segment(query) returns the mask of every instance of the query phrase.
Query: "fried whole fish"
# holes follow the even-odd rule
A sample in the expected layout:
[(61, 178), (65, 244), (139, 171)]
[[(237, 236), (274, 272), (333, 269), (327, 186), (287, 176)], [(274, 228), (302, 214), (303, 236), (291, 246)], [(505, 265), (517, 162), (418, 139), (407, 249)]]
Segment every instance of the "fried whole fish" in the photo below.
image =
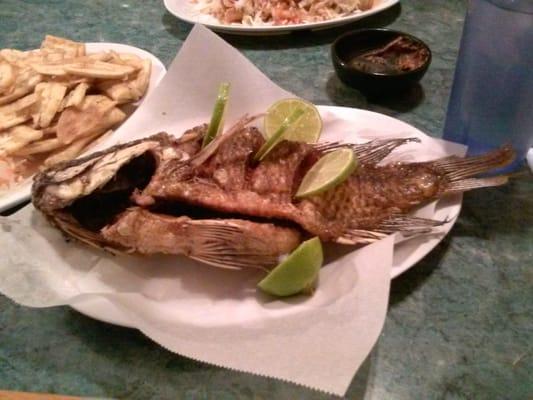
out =
[[(249, 267), (270, 267), (278, 263), (279, 256), (289, 253), (307, 236), (319, 236), (322, 240), (350, 244), (368, 243), (396, 231), (415, 233), (425, 232), (443, 222), (410, 217), (408, 213), (418, 206), (449, 194), (477, 188), (505, 184), (507, 177), (471, 178), (477, 175), (510, 163), (514, 157), (513, 150), (505, 147), (482, 156), (466, 158), (450, 157), (431, 162), (379, 164), (389, 153), (412, 138), (375, 141), (361, 145), (330, 143), (314, 145), (283, 141), (259, 163), (254, 163), (253, 156), (265, 141), (257, 129), (245, 126), (250, 120), (245, 118), (202, 150), (201, 143), (206, 130), (205, 125), (190, 130), (177, 140), (166, 134), (155, 135), (145, 139), (113, 147), (77, 160), (59, 164), (35, 177), (32, 192), (33, 203), (61, 230), (91, 245), (124, 252), (182, 254), (212, 265), (234, 268)], [(359, 158), (360, 168), (343, 183), (321, 194), (295, 201), (294, 195), (304, 175), (322, 155), (341, 146), (350, 146)]]

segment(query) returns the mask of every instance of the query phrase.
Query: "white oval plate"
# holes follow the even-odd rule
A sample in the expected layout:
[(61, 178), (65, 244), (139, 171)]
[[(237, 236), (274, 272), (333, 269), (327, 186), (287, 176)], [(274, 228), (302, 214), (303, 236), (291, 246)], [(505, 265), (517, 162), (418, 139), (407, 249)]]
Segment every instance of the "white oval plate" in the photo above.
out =
[[(166, 73), (166, 69), (163, 63), (156, 57), (152, 54), (142, 49), (124, 44), (103, 42), (99, 43), (86, 43), (86, 49), (88, 53), (94, 53), (102, 51), (112, 50), (123, 53), (130, 53), (145, 59), (150, 59), (152, 62), (152, 67), (150, 81), (148, 90), (144, 98), (151, 93)], [(24, 182), (5, 192), (0, 192), (0, 212), (4, 211), (17, 205), (29, 199), (31, 195), (31, 177)], [(104, 137), (100, 143), (105, 146), (106, 141), (111, 137)], [(113, 134), (119, 131), (121, 127), (119, 126)], [(93, 149), (88, 149), (86, 153), (94, 151)]]
[[(432, 149), (428, 142), (433, 140), (419, 130), (404, 122), (381, 114), (368, 111), (342, 107), (318, 106), (325, 122), (324, 132), (337, 131), (335, 137), (328, 136), (327, 140), (340, 140), (358, 142), (374, 138), (403, 137), (417, 137), (421, 140), (420, 144), (413, 143), (402, 146), (396, 153), (403, 155), (403, 159), (409, 160), (415, 160), (418, 156), (416, 149), (424, 146), (426, 160), (429, 154), (430, 159), (440, 157), (439, 149)], [(442, 227), (438, 235), (428, 235), (397, 242), (394, 248), (393, 264), (391, 272), (391, 280), (413, 266), (431, 251), (445, 236), (453, 226), (461, 209), (462, 197), (458, 195), (439, 200), (434, 207), (426, 207), (424, 217), (451, 221)], [(129, 327), (134, 327), (125, 314), (115, 306), (103, 298), (98, 298), (77, 303), (71, 307), (92, 318), (106, 322)], [(344, 128), (337, 129), (347, 123), (354, 128), (344, 132)], [(163, 302), (161, 304), (161, 312), (165, 312)], [(435, 156), (431, 157), (431, 152), (435, 150)]]
[(199, 23), (219, 32), (239, 34), (257, 35), (285, 34), (297, 30), (309, 29), (312, 30), (317, 30), (329, 28), (350, 23), (377, 13), (386, 9), (399, 2), (399, 0), (377, 0), (377, 4), (373, 8), (369, 10), (342, 17), (320, 22), (273, 26), (266, 25), (260, 26), (249, 26), (241, 24), (224, 24), (212, 16), (202, 13), (195, 9), (195, 5), (189, 0), (164, 0), (164, 4), (168, 11), (178, 18), (192, 24)]

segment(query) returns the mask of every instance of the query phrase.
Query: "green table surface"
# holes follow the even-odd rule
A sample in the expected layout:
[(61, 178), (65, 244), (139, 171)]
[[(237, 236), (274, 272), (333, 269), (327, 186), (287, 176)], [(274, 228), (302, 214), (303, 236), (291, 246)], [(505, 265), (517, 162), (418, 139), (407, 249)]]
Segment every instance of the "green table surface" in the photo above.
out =
[[(346, 397), (352, 399), (525, 399), (533, 397), (532, 309), (533, 255), (533, 184), (530, 178), (520, 178), (506, 186), (466, 194), (461, 215), (452, 231), (439, 246), (412, 269), (393, 281), (387, 319), (378, 343), (354, 379)], [(277, 37), (222, 36), (240, 50), (275, 82), (290, 91), (317, 104), (349, 106), (377, 111), (403, 120), (434, 136), (441, 135), (467, 1), (454, 0), (403, 0), (400, 5), (378, 15), (348, 26), (320, 32), (303, 32)], [(0, 389), (48, 392), (84, 396), (134, 399), (325, 399), (334, 397), (290, 384), (195, 362), (165, 350), (135, 330), (109, 325), (86, 317), (69, 308), (33, 309), (20, 307), (0, 295)], [(47, 33), (93, 42), (99, 41), (120, 42), (144, 48), (157, 56), (168, 66), (191, 29), (191, 25), (181, 22), (166, 11), (161, 0), (26, 0), (0, 0), (0, 48), (30, 49), (36, 47)], [(360, 93), (343, 85), (335, 75), (330, 58), (330, 45), (337, 36), (350, 28), (388, 26), (414, 34), (428, 43), (433, 52), (433, 63), (420, 85), (407, 93), (376, 102), (368, 100)]]

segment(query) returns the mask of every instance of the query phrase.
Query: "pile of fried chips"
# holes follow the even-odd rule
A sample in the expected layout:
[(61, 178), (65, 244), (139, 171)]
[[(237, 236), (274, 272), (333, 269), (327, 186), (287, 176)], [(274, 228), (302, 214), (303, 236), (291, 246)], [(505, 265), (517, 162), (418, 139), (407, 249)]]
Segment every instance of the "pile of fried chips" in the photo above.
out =
[[(87, 54), (85, 44), (47, 35), (40, 49), (28, 51), (9, 49), (0, 49), (0, 160), (15, 166), (32, 165), (41, 168), (76, 157), (96, 139), (126, 119), (123, 105), (138, 101), (147, 91), (151, 72), (151, 62), (130, 54), (121, 54), (111, 51)], [(22, 167), (18, 173), (22, 176), (34, 172)]]

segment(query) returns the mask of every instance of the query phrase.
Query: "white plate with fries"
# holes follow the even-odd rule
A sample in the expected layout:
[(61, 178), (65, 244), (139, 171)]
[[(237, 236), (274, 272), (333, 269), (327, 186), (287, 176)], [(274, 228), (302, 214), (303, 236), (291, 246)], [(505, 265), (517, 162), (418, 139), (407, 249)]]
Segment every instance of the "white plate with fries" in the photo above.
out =
[(97, 144), (105, 145), (106, 141), (137, 108), (143, 99), (159, 82), (167, 71), (160, 60), (147, 51), (128, 45), (112, 43), (78, 43), (65, 39), (47, 36), (39, 50), (22, 51), (7, 49), (0, 50), (0, 213), (30, 198), (32, 174), (37, 171), (55, 163), (75, 158), (89, 151)]
[(276, 25), (269, 23), (260, 24), (226, 23), (207, 13), (201, 11), (203, 1), (199, 0), (164, 0), (165, 6), (169, 12), (178, 18), (189, 23), (194, 24), (199, 23), (219, 32), (236, 34), (255, 35), (287, 34), (296, 30), (318, 30), (330, 28), (350, 23), (370, 16), (389, 8), (399, 2), (399, 0), (374, 0), (373, 4), (369, 9), (355, 11), (349, 14), (343, 15), (322, 21)]

